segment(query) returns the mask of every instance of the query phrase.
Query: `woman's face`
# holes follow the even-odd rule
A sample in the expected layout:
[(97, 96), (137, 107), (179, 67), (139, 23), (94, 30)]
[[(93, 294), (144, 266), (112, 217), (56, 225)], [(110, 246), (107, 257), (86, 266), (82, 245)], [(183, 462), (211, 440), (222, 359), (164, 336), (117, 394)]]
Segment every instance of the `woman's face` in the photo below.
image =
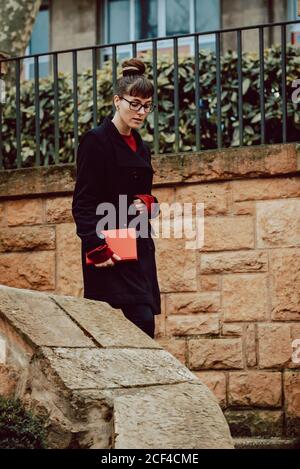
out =
[(120, 117), (127, 126), (131, 128), (136, 128), (140, 127), (148, 116), (149, 112), (145, 111), (144, 107), (140, 107), (142, 103), (142, 105), (147, 105), (149, 106), (152, 102), (152, 97), (144, 99), (139, 97), (132, 96), (125, 94), (122, 97), (116, 96), (115, 104), (118, 109), (119, 106), (119, 113)]

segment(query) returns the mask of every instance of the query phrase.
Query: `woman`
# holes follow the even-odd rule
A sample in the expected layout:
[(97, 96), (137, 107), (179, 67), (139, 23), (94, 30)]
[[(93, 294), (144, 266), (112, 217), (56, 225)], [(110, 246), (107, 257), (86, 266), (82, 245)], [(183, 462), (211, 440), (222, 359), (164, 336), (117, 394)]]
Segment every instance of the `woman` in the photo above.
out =
[[(145, 66), (141, 60), (133, 58), (122, 63), (123, 76), (117, 80), (117, 88), (114, 102), (116, 110), (113, 119), (106, 117), (98, 127), (87, 132), (81, 139), (77, 154), (77, 177), (73, 196), (72, 211), (77, 228), (76, 232), (82, 241), (82, 262), (85, 298), (108, 302), (113, 307), (121, 309), (125, 316), (153, 338), (155, 326), (154, 315), (161, 314), (160, 292), (157, 279), (155, 256), (155, 247), (151, 234), (151, 223), (147, 220), (148, 237), (137, 237), (137, 260), (123, 261), (107, 246), (103, 235), (96, 232), (96, 226), (101, 218), (96, 213), (97, 206), (102, 203), (110, 202), (116, 210), (116, 222), (114, 228), (126, 228), (133, 217), (143, 214), (150, 218), (158, 216), (160, 212), (157, 198), (151, 195), (153, 175), (150, 150), (141, 138), (137, 130), (142, 124), (153, 109), (152, 99), (154, 91), (151, 81), (144, 76)], [(127, 208), (132, 205), (136, 210), (136, 215), (126, 214), (126, 222), (120, 226), (119, 216), (120, 210), (119, 195), (126, 198)], [(106, 225), (100, 229), (112, 229)]]

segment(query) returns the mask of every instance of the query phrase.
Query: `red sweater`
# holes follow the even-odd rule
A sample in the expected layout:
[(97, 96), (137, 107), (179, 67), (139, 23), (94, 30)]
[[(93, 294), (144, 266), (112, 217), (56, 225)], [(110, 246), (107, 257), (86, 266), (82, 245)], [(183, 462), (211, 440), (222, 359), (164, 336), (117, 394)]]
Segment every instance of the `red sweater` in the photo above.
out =
[[(104, 244), (86, 253), (86, 264), (96, 264), (101, 263), (111, 258), (115, 262), (112, 256), (113, 252), (106, 243)], [(135, 194), (134, 197), (140, 198), (145, 204), (147, 208), (149, 215), (151, 212), (151, 203), (155, 203), (155, 200), (153, 196), (146, 194)], [(129, 136), (121, 134), (124, 139), (127, 143), (132, 149), (134, 152), (138, 148), (134, 137), (132, 133)]]
[(131, 148), (134, 152), (136, 152), (137, 146), (136, 141), (132, 133), (129, 134), (131, 135), (127, 135), (121, 134), (121, 135), (125, 141)]

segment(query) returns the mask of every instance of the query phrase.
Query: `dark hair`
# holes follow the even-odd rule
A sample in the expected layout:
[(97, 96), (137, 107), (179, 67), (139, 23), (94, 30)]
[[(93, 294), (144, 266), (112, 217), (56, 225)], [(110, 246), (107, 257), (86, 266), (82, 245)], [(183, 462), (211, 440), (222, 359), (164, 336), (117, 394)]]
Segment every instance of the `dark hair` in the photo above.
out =
[(153, 96), (154, 92), (154, 88), (152, 83), (144, 74), (146, 68), (144, 63), (140, 59), (134, 58), (130, 58), (132, 59), (126, 60), (122, 63), (123, 74), (124, 75), (117, 80), (116, 94), (123, 96), (124, 94), (128, 94), (131, 96), (141, 97), (145, 99)]

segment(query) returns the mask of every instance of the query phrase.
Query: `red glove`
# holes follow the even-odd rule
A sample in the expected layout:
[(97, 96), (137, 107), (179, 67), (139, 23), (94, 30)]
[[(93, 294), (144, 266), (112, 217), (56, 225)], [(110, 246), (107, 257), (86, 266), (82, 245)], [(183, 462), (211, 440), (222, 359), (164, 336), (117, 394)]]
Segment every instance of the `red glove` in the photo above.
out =
[(158, 206), (153, 206), (151, 212), (151, 204), (158, 204), (156, 197), (146, 194), (135, 194), (134, 197), (136, 197), (140, 198), (145, 205), (146, 205), (150, 218), (156, 217), (160, 212), (160, 210)]
[(86, 254), (86, 264), (98, 264), (104, 262), (110, 258), (115, 262), (117, 261), (112, 257), (114, 253), (107, 244), (104, 244), (92, 250), (87, 253)]

